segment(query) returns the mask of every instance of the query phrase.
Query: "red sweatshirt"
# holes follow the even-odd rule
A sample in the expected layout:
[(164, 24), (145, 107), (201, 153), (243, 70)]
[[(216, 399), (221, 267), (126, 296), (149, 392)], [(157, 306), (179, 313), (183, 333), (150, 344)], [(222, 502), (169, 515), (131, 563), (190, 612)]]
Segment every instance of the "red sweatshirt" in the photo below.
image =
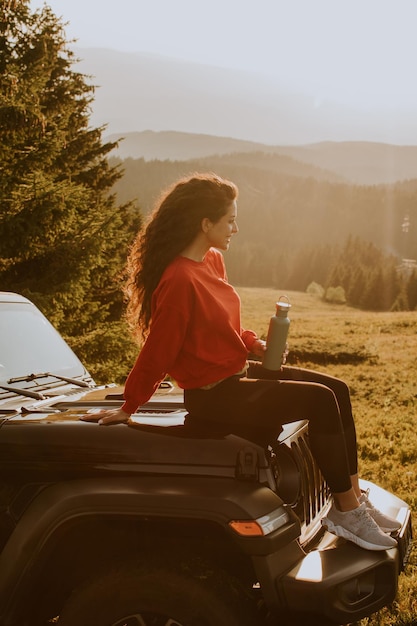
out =
[(201, 263), (179, 256), (165, 270), (152, 298), (152, 310), (150, 332), (128, 377), (125, 385), (123, 410), (128, 413), (134, 413), (138, 407), (149, 399), (168, 373), (181, 388), (188, 389), (201, 387), (226, 378), (240, 371), (244, 366), (252, 346), (257, 337), (255, 333), (241, 328), (239, 295), (227, 281), (223, 257), (218, 250), (211, 248)]

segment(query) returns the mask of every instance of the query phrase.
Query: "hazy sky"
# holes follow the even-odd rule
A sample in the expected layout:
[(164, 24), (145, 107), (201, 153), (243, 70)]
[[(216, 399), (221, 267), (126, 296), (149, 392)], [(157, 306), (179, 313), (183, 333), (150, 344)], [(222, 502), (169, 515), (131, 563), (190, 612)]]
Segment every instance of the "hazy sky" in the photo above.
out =
[[(318, 101), (334, 100), (368, 109), (376, 107), (417, 107), (416, 63), (417, 59), (417, 0), (96, 0), (48, 0), (47, 5), (68, 24), (66, 31), (68, 38), (76, 38), (78, 47), (104, 47), (124, 51), (148, 52), (190, 60), (200, 63), (242, 69), (271, 74), (283, 84), (313, 94)], [(43, 0), (30, 0), (32, 10), (43, 5)]]

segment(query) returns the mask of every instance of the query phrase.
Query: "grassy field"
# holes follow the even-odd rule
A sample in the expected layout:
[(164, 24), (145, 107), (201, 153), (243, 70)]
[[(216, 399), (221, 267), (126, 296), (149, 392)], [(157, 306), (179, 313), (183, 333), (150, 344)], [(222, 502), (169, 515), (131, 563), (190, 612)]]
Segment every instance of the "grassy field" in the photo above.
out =
[[(417, 529), (417, 312), (397, 313), (376, 313), (364, 312), (341, 305), (326, 304), (315, 296), (297, 292), (286, 292), (292, 304), (290, 315), (289, 353), (288, 364), (319, 369), (344, 379), (350, 386), (357, 429), (361, 476), (374, 482), (391, 491), (408, 502), (413, 510), (414, 529)], [(398, 595), (393, 605), (360, 622), (360, 626), (415, 626), (417, 622), (417, 551), (415, 547), (407, 571), (401, 575)], [(266, 336), (270, 316), (275, 312), (274, 303), (283, 292), (270, 289), (239, 288), (242, 301), (242, 326), (255, 330), (261, 336)]]

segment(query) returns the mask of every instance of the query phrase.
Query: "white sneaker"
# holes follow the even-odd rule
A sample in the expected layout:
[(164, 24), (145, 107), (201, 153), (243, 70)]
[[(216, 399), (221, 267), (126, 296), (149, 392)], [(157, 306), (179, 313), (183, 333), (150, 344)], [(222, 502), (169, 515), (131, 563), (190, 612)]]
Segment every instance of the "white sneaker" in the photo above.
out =
[(329, 512), (327, 517), (323, 518), (322, 525), (330, 532), (340, 537), (342, 537), (354, 543), (363, 548), (376, 551), (389, 549), (397, 545), (396, 540), (383, 532), (368, 512), (364, 502), (358, 508), (345, 512), (338, 511), (333, 504)]
[(359, 499), (359, 503), (365, 503), (366, 509), (371, 516), (381, 529), (385, 532), (390, 533), (400, 529), (402, 524), (395, 519), (386, 515), (377, 509), (370, 501), (368, 497), (369, 493), (369, 489), (365, 492), (363, 492)]

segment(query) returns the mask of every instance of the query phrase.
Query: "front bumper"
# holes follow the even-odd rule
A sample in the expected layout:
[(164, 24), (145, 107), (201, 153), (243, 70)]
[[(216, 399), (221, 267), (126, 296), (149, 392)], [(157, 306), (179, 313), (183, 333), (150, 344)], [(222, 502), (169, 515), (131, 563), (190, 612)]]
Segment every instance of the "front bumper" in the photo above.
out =
[(412, 547), (412, 532), (411, 511), (406, 503), (393, 495), (369, 483), (363, 482), (362, 487), (370, 489), (370, 497), (379, 509), (397, 518), (403, 525), (395, 536), (398, 543), (397, 547), (385, 551), (377, 552), (368, 551), (325, 532), (318, 546), (309, 552), (288, 571), (284, 575), (276, 576), (276, 605), (270, 609), (278, 616), (283, 611), (314, 615), (335, 624), (346, 624), (360, 620), (379, 610), (393, 601), (397, 592), (399, 575), (406, 565)]

